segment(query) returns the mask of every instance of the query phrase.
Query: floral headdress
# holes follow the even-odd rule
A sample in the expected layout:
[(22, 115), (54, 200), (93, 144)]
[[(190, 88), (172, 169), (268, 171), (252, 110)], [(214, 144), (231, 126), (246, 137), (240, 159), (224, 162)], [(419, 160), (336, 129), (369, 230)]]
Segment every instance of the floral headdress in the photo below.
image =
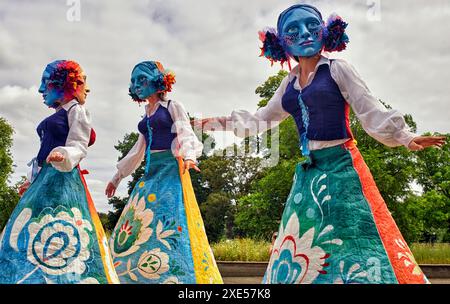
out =
[[(156, 93), (164, 93), (171, 92), (172, 88), (172, 85), (176, 83), (175, 77), (175, 73), (169, 70), (165, 70), (163, 66), (160, 62), (156, 61), (145, 61), (136, 65), (133, 70), (137, 68), (137, 67), (141, 67), (152, 72), (152, 73), (156, 74), (152, 80), (151, 80), (157, 89)], [(129, 89), (129, 94), (133, 100), (139, 102), (144, 102), (137, 95), (133, 89), (131, 85)]]
[(340, 16), (333, 14), (329, 17), (326, 23), (323, 21), (321, 13), (316, 7), (305, 4), (298, 4), (290, 7), (280, 14), (277, 25), (278, 31), (274, 28), (267, 28), (259, 32), (259, 39), (263, 42), (263, 46), (261, 48), (261, 56), (268, 58), (273, 66), (273, 62), (280, 62), (281, 66), (287, 61), (290, 69), (290, 57), (286, 50), (284, 40), (280, 38), (281, 27), (284, 20), (288, 13), (294, 9), (301, 8), (316, 14), (322, 22), (323, 50), (329, 52), (339, 52), (345, 49), (349, 41), (349, 39), (345, 31), (348, 23), (344, 22)]
[(58, 60), (51, 63), (46, 67), (49, 72), (49, 77), (48, 84), (49, 88), (53, 88), (59, 90), (63, 94), (65, 98), (72, 98), (76, 92), (78, 87), (78, 82), (83, 80), (82, 77), (82, 70), (80, 66), (77, 62), (69, 60)]

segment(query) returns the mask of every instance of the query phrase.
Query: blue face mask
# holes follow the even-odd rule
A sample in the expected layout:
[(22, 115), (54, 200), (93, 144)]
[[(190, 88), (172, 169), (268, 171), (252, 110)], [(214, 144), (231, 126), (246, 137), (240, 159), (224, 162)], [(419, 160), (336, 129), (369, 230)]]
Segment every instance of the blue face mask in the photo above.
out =
[(315, 55), (320, 52), (323, 46), (322, 33), (322, 21), (313, 13), (301, 8), (298, 8), (291, 11), (281, 26), (281, 36), (284, 42), (287, 53), (292, 56), (305, 57), (310, 57)]
[(153, 70), (154, 74), (144, 70), (137, 66), (133, 71), (131, 77), (131, 86), (132, 90), (139, 98), (139, 99), (143, 100), (159, 91), (153, 80), (158, 76), (158, 72)]
[(63, 92), (55, 88), (53, 88), (48, 84), (50, 83), (51, 67), (47, 66), (43, 73), (40, 86), (38, 92), (42, 94), (44, 99), (44, 104), (45, 104), (50, 107), (54, 108), (58, 107), (59, 103), (59, 101), (63, 96)]

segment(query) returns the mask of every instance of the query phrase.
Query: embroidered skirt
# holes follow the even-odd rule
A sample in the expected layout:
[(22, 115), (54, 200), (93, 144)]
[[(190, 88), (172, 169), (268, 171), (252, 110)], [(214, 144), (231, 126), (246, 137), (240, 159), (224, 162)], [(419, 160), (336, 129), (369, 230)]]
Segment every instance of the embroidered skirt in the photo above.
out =
[(0, 284), (26, 283), (31, 284), (54, 283), (58, 284), (79, 283), (120, 283), (115, 272), (104, 232), (96, 210), (82, 174), (78, 167), (69, 172), (60, 172), (47, 163), (42, 168), (34, 181), (21, 198), (6, 225), (0, 238)]
[(428, 283), (427, 279), (419, 267), (393, 219), (360, 153), (352, 141), (344, 145), (312, 151), (310, 160), (297, 164), (293, 185), (284, 210), (277, 238), (273, 247), (268, 267), (262, 283), (303, 284), (360, 283), (374, 284), (379, 283), (395, 284), (400, 283)]
[(208, 242), (200, 212), (196, 201), (188, 170), (183, 175), (183, 160), (175, 158), (170, 151), (152, 153), (148, 174), (138, 181), (131, 195), (111, 236), (110, 246), (117, 273), (122, 283), (146, 283), (150, 284), (171, 283), (187, 284), (204, 283), (222, 283), (222, 279), (217, 267), (213, 254)]

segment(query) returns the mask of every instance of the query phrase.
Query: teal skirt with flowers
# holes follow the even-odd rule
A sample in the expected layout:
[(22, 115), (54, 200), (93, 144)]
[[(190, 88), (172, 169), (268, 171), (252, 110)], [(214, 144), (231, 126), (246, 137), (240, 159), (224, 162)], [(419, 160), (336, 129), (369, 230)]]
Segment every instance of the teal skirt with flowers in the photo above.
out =
[(221, 283), (222, 280), (207, 240), (203, 224), (193, 192), (188, 171), (181, 175), (182, 160), (177, 160), (170, 151), (152, 153), (148, 173), (138, 181), (132, 193), (110, 238), (110, 243), (114, 264), (121, 283), (141, 283), (149, 284), (172, 283), (186, 284), (203, 283)]
[(312, 151), (310, 159), (297, 165), (292, 188), (283, 213), (278, 234), (273, 246), (269, 263), (262, 283), (283, 284), (380, 283), (396, 284), (401, 283), (428, 283), (427, 279), (419, 267), (389, 212), (378, 190), (371, 174), (354, 143), (350, 141), (343, 145)]
[(104, 232), (82, 173), (78, 167), (69, 172), (61, 172), (46, 163), (39, 172), (36, 178), (22, 197), (15, 208), (0, 237), (0, 284), (41, 284), (50, 283), (55, 284), (88, 283), (120, 283), (115, 272)]

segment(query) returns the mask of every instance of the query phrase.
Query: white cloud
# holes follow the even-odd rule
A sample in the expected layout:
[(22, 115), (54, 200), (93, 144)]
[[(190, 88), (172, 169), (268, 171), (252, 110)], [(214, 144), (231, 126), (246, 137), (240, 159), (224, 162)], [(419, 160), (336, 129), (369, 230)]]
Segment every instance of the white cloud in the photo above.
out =
[[(297, 1), (258, 0), (240, 1), (219, 0), (111, 1), (81, 0), (81, 22), (70, 22), (66, 20), (67, 7), (64, 1), (23, 1), (3, 0), (0, 12), (0, 115), (8, 119), (15, 129), (13, 153), (16, 166), (15, 180), (27, 171), (26, 163), (37, 153), (39, 143), (35, 129), (40, 120), (51, 112), (43, 106), (37, 91), (42, 71), (47, 63), (56, 59), (75, 59), (85, 68), (92, 92), (87, 102), (98, 137), (81, 166), (89, 170), (88, 181), (95, 203), (100, 211), (107, 208), (103, 189), (113, 174), (118, 154), (113, 147), (124, 134), (135, 130), (143, 110), (131, 101), (127, 94), (130, 70), (138, 61), (153, 59), (159, 60), (177, 74), (177, 83), (170, 97), (183, 103), (191, 114), (207, 116), (226, 115), (234, 109), (255, 110), (258, 99), (253, 90), (267, 78), (278, 71), (278, 66), (271, 67), (265, 59), (258, 57), (260, 53), (257, 31), (267, 26), (275, 26), (279, 12)], [(448, 132), (448, 114), (450, 43), (445, 37), (449, 30), (450, 1), (381, 1), (381, 22), (372, 22), (367, 19), (367, 0), (339, 1), (310, 1), (323, 11), (324, 18), (335, 11), (349, 22), (348, 32), (351, 40), (347, 51), (336, 55), (350, 61), (364, 78), (374, 94), (402, 112), (411, 113), (418, 124), (419, 132), (432, 131)], [(119, 188), (119, 194), (126, 195), (126, 179)]]

